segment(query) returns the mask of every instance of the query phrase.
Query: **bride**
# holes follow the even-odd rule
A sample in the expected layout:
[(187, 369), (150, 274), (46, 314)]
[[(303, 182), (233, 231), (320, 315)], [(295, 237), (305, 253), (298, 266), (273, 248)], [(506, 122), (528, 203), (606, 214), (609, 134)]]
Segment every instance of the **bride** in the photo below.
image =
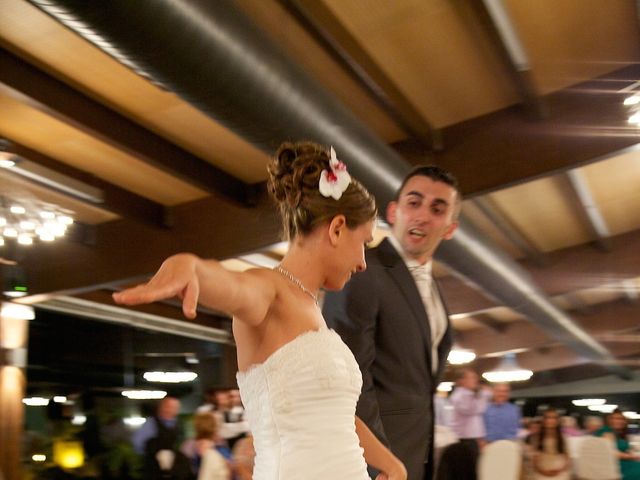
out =
[(406, 469), (354, 414), (362, 383), (360, 371), (352, 354), (336, 333), (328, 329), (318, 306), (317, 295), (320, 288), (341, 289), (353, 274), (366, 268), (364, 257), (365, 245), (372, 240), (376, 211), (374, 199), (358, 181), (350, 177), (344, 164), (337, 159), (334, 151), (310, 142), (284, 143), (269, 164), (269, 190), (278, 203), (290, 249), (279, 266), (273, 269), (254, 269), (240, 273), (227, 271), (218, 262), (183, 253), (170, 257), (148, 283), (114, 294), (115, 302), (129, 305), (147, 303), (177, 295), (182, 299), (183, 311), (188, 318), (195, 318), (197, 303), (226, 312), (233, 316), (233, 333), (236, 340), (239, 370), (237, 378), (253, 435), (256, 452), (254, 474), (255, 480), (369, 479), (366, 463), (380, 471), (379, 479), (406, 480)]

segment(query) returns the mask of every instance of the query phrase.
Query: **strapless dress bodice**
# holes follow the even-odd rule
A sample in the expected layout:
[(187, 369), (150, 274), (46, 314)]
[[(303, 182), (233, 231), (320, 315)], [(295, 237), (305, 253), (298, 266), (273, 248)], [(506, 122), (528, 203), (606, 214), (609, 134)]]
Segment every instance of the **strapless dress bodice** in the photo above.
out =
[(368, 480), (364, 458), (355, 429), (355, 410), (362, 386), (361, 373), (352, 353), (332, 329), (306, 332), (278, 349), (264, 362), (237, 374), (238, 385), (254, 439), (256, 454), (253, 480), (307, 480), (324, 479)]

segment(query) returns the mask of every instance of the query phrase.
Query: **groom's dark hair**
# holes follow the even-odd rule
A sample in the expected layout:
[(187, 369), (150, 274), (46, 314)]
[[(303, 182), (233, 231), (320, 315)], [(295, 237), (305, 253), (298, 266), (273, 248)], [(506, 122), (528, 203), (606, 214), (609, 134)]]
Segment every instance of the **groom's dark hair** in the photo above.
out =
[(458, 217), (462, 200), (462, 194), (459, 188), (458, 180), (453, 174), (446, 170), (435, 165), (419, 165), (415, 167), (406, 175), (397, 191), (396, 190), (394, 201), (398, 201), (402, 190), (410, 179), (416, 176), (422, 176), (427, 177), (436, 182), (442, 182), (452, 187), (456, 192), (454, 219)]
[(400, 193), (408, 181), (415, 176), (425, 176), (435, 181), (444, 183), (454, 188), (461, 198), (461, 191), (460, 193), (458, 182), (455, 176), (449, 172), (435, 165), (420, 165), (415, 167), (406, 175), (397, 191), (395, 195), (396, 202), (399, 198)]

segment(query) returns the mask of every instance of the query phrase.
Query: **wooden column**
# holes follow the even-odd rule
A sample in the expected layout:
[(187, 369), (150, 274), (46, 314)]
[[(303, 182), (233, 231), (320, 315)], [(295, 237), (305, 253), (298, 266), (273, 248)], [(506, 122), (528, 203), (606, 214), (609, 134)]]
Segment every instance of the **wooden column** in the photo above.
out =
[(5, 480), (18, 480), (22, 478), (20, 464), (20, 449), (23, 431), (24, 408), (22, 401), (25, 392), (26, 380), (25, 371), (28, 334), (28, 319), (33, 318), (33, 310), (29, 307), (3, 302), (0, 309), (0, 458), (0, 471)]

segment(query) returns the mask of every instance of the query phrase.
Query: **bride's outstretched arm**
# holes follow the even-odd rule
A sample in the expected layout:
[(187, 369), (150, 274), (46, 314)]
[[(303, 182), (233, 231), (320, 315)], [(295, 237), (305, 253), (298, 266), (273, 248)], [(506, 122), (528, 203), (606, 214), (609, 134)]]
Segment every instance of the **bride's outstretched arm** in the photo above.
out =
[(355, 416), (356, 431), (359, 438), (361, 447), (364, 449), (364, 456), (367, 463), (381, 472), (377, 478), (380, 480), (407, 480), (407, 473), (406, 469), (400, 460), (387, 448), (379, 441), (362, 420)]
[(129, 305), (148, 303), (177, 296), (182, 300), (183, 314), (189, 318), (195, 318), (198, 303), (227, 313), (241, 321), (253, 325), (259, 324), (264, 318), (276, 296), (275, 284), (270, 280), (270, 273), (265, 270), (257, 269), (241, 272), (232, 272), (225, 269), (216, 260), (204, 260), (192, 254), (183, 253), (167, 258), (149, 282), (114, 294), (113, 298), (117, 303)]

